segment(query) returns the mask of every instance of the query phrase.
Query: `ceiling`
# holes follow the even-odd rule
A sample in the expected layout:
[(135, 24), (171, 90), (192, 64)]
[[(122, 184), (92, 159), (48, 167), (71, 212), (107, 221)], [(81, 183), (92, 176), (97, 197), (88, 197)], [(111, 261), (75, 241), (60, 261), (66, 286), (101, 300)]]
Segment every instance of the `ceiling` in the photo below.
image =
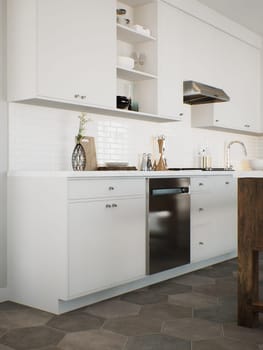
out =
[(198, 0), (198, 1), (234, 21), (244, 26), (258, 34), (263, 36), (263, 0)]

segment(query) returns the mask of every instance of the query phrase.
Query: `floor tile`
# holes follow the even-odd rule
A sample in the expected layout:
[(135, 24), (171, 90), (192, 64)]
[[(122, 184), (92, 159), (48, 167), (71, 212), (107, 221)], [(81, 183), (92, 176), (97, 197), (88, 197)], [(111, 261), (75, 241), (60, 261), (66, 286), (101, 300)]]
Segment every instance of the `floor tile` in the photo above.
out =
[(1, 328), (0, 329), (0, 337), (7, 332), (7, 329)]
[(192, 350), (259, 350), (257, 345), (247, 344), (243, 342), (233, 339), (225, 338), (221, 338), (223, 337), (211, 340), (205, 340), (193, 342), (192, 346)]
[(193, 286), (210, 285), (212, 284), (213, 286), (215, 283), (215, 279), (213, 278), (208, 277), (200, 275), (194, 274), (188, 274), (177, 278), (177, 283), (189, 286)]
[(227, 276), (231, 277), (232, 276), (232, 272), (237, 269), (236, 268), (235, 265), (229, 264), (218, 264), (210, 267), (195, 271), (196, 274), (212, 278), (227, 277)]
[(172, 304), (188, 307), (196, 308), (196, 309), (200, 308), (209, 307), (213, 306), (218, 305), (218, 298), (213, 296), (206, 295), (197, 293), (183, 293), (185, 294), (169, 295), (168, 298), (168, 302)]
[(161, 304), (144, 305), (140, 313), (140, 316), (150, 318), (156, 318), (162, 320), (168, 320), (176, 318), (183, 318), (192, 317), (192, 308), (174, 305), (172, 305), (165, 303), (166, 304), (159, 303)]
[(214, 307), (197, 309), (193, 311), (193, 317), (196, 318), (205, 319), (211, 321), (218, 322), (216, 323), (232, 322), (236, 322), (237, 320), (237, 312), (236, 308), (234, 309), (226, 305), (222, 305)]
[(104, 322), (104, 320), (100, 318), (86, 314), (87, 313), (76, 311), (78, 312), (72, 312), (57, 316), (53, 317), (47, 324), (47, 326), (54, 328), (59, 329), (66, 332), (75, 332), (93, 329), (99, 329), (102, 325)]
[(14, 303), (9, 301), (6, 302), (4, 302), (0, 303), (0, 312), (3, 311), (13, 311), (25, 309), (32, 309), (28, 307), (21, 304)]
[(217, 297), (232, 296), (237, 295), (237, 283), (233, 278), (223, 279), (222, 280), (221, 278), (216, 280), (216, 284), (214, 285), (205, 285), (201, 286), (193, 287), (193, 291), (195, 292), (213, 296)]
[(93, 330), (91, 331), (79, 332), (67, 334), (64, 338), (59, 344), (59, 349), (66, 350), (123, 350), (124, 345), (127, 341), (127, 338), (121, 335), (101, 330)]
[(180, 284), (175, 283), (174, 280), (168, 280), (170, 281), (166, 281), (152, 285), (148, 289), (156, 293), (165, 295), (174, 294), (191, 292), (192, 290), (191, 286), (187, 286)]
[(140, 336), (134, 337), (129, 338), (128, 342), (125, 347), (125, 350), (191, 350), (191, 342), (187, 341), (173, 337), (164, 335), (153, 334), (153, 335)]
[(104, 329), (121, 334), (128, 336), (145, 335), (155, 333), (160, 333), (161, 329), (162, 321), (158, 319), (153, 319), (144, 317), (136, 316), (132, 316), (130, 317), (107, 320), (103, 326)]
[(0, 344), (0, 350), (12, 350), (14, 349), (7, 346)]
[(263, 329), (258, 328), (254, 328), (240, 327), (235, 324), (237, 323), (224, 323), (223, 326), (224, 336), (230, 338), (236, 339), (244, 342), (258, 345), (262, 344), (263, 340)]
[(26, 328), (13, 329), (0, 338), (0, 343), (11, 347), (17, 350), (29, 350), (48, 346), (53, 345), (57, 345), (60, 340), (64, 337), (65, 333), (48, 327), (30, 327)]
[(170, 321), (165, 322), (162, 329), (162, 333), (177, 337), (182, 339), (195, 341), (194, 340), (210, 339), (222, 336), (222, 326), (216, 323), (204, 320), (198, 319), (184, 318), (186, 319), (177, 319)]
[(13, 310), (7, 311), (1, 311), (0, 314), (0, 327), (7, 328), (9, 329), (16, 328), (40, 326), (46, 324), (53, 316), (52, 314), (42, 311), (31, 308), (22, 308), (20, 309)]
[(125, 317), (129, 316), (138, 315), (141, 309), (140, 305), (127, 302), (124, 301), (111, 299), (111, 300), (103, 302), (98, 303), (85, 308), (83, 311), (93, 315), (98, 316), (105, 318)]
[(156, 293), (152, 290), (146, 290), (142, 291), (136, 291), (122, 295), (120, 299), (131, 303), (140, 304), (138, 305), (152, 304), (162, 302), (166, 302), (169, 298), (165, 295), (163, 295)]

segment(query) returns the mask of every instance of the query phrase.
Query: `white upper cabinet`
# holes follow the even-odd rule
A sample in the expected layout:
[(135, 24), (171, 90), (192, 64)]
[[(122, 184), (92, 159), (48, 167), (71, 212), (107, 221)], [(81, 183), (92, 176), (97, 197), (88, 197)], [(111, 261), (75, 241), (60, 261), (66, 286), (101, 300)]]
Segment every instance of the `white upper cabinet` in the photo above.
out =
[(171, 6), (161, 2), (158, 5), (158, 77), (159, 75), (158, 84), (158, 113), (165, 115), (173, 115), (180, 118), (184, 114), (183, 97), (183, 85), (184, 75), (186, 71), (184, 61), (182, 56), (182, 52), (184, 44), (183, 37), (183, 17), (182, 20), (182, 28), (178, 22), (178, 13), (181, 13)]
[(260, 49), (236, 38), (227, 33), (212, 26), (193, 16), (165, 3), (160, 2), (158, 18), (158, 77), (159, 113), (170, 114), (175, 112), (182, 113), (187, 106), (183, 107), (183, 80), (194, 80), (223, 89), (230, 96), (230, 102), (209, 104), (192, 107), (192, 126), (197, 127), (229, 129), (244, 132), (261, 132), (260, 125), (260, 64)]
[(8, 57), (9, 73), (8, 78), (10, 82), (8, 92), (10, 101), (25, 100), (35, 98), (48, 98), (70, 102), (111, 107), (115, 107), (115, 101), (116, 81), (115, 77), (116, 51), (115, 0), (99, 0), (95, 1), (87, 0), (9, 0), (8, 5)]

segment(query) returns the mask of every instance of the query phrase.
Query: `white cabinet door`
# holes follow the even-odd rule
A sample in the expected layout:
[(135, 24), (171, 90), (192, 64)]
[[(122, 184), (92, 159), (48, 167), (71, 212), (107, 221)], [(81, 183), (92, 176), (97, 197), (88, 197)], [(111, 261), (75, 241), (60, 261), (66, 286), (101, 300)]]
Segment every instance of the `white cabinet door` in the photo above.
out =
[(191, 198), (191, 262), (195, 262), (236, 251), (237, 247), (237, 188), (236, 180), (231, 176), (212, 176), (200, 178), (190, 182), (194, 188), (195, 183), (204, 183), (203, 190), (193, 192)]
[(115, 0), (99, 0), (95, 1), (89, 0), (38, 0), (37, 17), (38, 26), (37, 31), (37, 55), (38, 65), (37, 69), (38, 81), (37, 89), (39, 95), (48, 97), (85, 102), (91, 104), (115, 107), (115, 94), (116, 40)]
[(113, 199), (106, 200), (74, 202), (69, 203), (69, 296), (73, 297), (90, 293), (118, 285), (145, 276), (145, 198), (139, 198)]
[(181, 31), (176, 9), (164, 3), (159, 2), (158, 7), (158, 113), (161, 115), (173, 115), (180, 118), (184, 113), (183, 98), (183, 83), (185, 71), (183, 67), (184, 64), (182, 54), (184, 44), (181, 38)]
[(219, 247), (222, 254), (237, 250), (237, 186), (236, 179), (229, 176), (227, 177), (221, 176), (223, 177), (218, 177), (213, 190), (213, 196), (216, 200), (215, 205), (215, 209), (213, 218), (214, 222), (214, 227), (215, 237), (218, 242)]
[(195, 113), (192, 117), (192, 125), (196, 127), (221, 128), (255, 132), (260, 132), (260, 71), (261, 57), (260, 50), (212, 26), (165, 3), (160, 3), (158, 25), (158, 68), (159, 82), (158, 91), (159, 113), (170, 114), (175, 111), (182, 111), (183, 95), (183, 80), (194, 80), (223, 89), (230, 96), (230, 101), (225, 103), (218, 103), (200, 106), (200, 121)]

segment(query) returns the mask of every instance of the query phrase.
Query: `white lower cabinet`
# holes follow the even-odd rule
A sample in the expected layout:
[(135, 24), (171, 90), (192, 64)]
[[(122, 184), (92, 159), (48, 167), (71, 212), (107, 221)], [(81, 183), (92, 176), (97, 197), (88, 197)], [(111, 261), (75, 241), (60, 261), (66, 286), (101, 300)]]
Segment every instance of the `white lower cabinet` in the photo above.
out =
[(196, 262), (232, 252), (237, 250), (237, 199), (236, 180), (231, 176), (212, 176), (200, 178), (199, 176), (198, 180), (192, 179), (191, 208), (191, 262)]
[(108, 288), (145, 276), (145, 197), (138, 198), (110, 198), (106, 200), (73, 202), (69, 202), (69, 269), (69, 296), (73, 297)]

